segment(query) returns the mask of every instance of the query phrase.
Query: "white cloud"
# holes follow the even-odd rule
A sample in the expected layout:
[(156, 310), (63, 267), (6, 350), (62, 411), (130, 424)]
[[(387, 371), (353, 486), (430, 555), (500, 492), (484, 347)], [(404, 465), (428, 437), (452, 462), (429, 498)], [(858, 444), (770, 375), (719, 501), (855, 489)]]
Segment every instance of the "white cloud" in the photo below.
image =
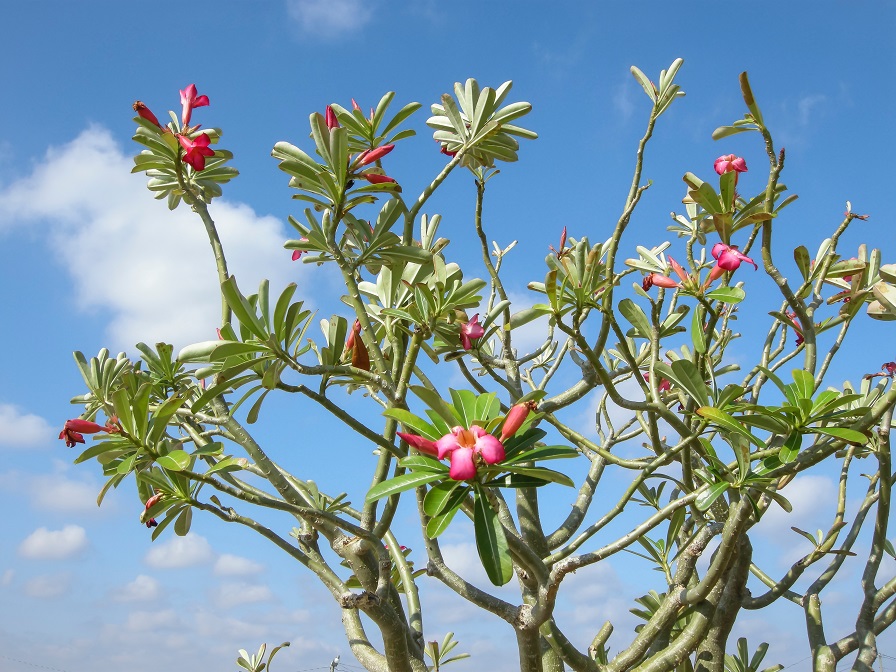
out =
[(35, 508), (48, 511), (87, 513), (94, 513), (99, 511), (96, 501), (100, 487), (91, 481), (69, 479), (60, 474), (49, 474), (32, 477), (27, 491), (28, 497)]
[(69, 558), (83, 551), (87, 546), (87, 537), (85, 529), (76, 525), (67, 525), (61, 530), (53, 531), (43, 527), (37, 529), (20, 544), (18, 551), (21, 556), (30, 559), (51, 559), (56, 560)]
[(236, 576), (257, 574), (264, 570), (264, 566), (249, 559), (239, 556), (225, 553), (219, 556), (214, 566), (213, 572), (217, 575), (222, 576)]
[(827, 98), (824, 94), (811, 94), (800, 98), (797, 104), (799, 114), (798, 118), (801, 126), (807, 126), (810, 122), (813, 113), (813, 109), (826, 102)]
[(166, 569), (181, 568), (210, 563), (214, 557), (214, 553), (208, 541), (204, 537), (191, 533), (183, 537), (173, 537), (167, 541), (154, 546), (149, 550), (144, 558), (144, 562), (151, 567), (159, 569)]
[(28, 580), (25, 584), (24, 589), (26, 594), (30, 597), (45, 599), (50, 599), (62, 596), (67, 593), (71, 584), (71, 576), (67, 574), (58, 574), (56, 575), (46, 575), (38, 576)]
[[(132, 160), (104, 128), (90, 127), (67, 145), (51, 149), (30, 174), (0, 190), (0, 231), (21, 225), (46, 226), (51, 247), (60, 264), (71, 274), (76, 305), (86, 311), (101, 310), (112, 314), (108, 330), (112, 348), (125, 349), (137, 342), (172, 342), (177, 346), (214, 337), (214, 328), (219, 322), (220, 301), (215, 266), (204, 226), (196, 215), (183, 205), (171, 213), (163, 202), (154, 200), (145, 187), (146, 176), (130, 174)], [(300, 280), (306, 274), (318, 283), (327, 276), (316, 273), (324, 269), (293, 263), (282, 245), (287, 236), (280, 222), (271, 216), (261, 216), (245, 205), (217, 199), (209, 206), (227, 255), (228, 271), (236, 276), (244, 293), (253, 293), (262, 277), (270, 278), (272, 295), (293, 279), (305, 288), (312, 283)]]
[(633, 98), (635, 87), (640, 88), (637, 84), (633, 85), (630, 78), (626, 77), (615, 89), (612, 98), (613, 105), (620, 116), (622, 122), (627, 122), (632, 116), (634, 112), (635, 106)]
[(33, 414), (21, 412), (16, 406), (8, 404), (0, 404), (0, 425), (4, 430), (0, 436), (0, 447), (19, 449), (49, 443), (53, 438), (53, 431), (47, 421), (43, 418)]
[(122, 602), (144, 602), (156, 600), (160, 595), (161, 590), (159, 582), (152, 577), (140, 574), (133, 581), (119, 588), (113, 592), (113, 599)]
[(15, 575), (15, 571), (12, 569), (6, 569), (0, 578), (0, 586), (4, 587), (10, 585)]
[(270, 601), (274, 599), (274, 595), (268, 586), (243, 582), (225, 582), (215, 590), (215, 604), (222, 609), (227, 609), (238, 605)]
[(290, 18), (297, 22), (302, 31), (307, 35), (331, 39), (344, 34), (355, 33), (365, 26), (373, 16), (373, 9), (368, 2), (361, 0), (287, 0), (287, 10)]

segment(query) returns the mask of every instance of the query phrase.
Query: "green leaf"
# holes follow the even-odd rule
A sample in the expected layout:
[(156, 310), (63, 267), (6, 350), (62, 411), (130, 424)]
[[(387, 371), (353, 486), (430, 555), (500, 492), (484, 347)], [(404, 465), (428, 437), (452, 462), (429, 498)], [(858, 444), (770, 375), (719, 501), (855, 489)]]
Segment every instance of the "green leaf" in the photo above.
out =
[(501, 467), (513, 473), (534, 478), (545, 481), (553, 482), (571, 487), (574, 487), (574, 483), (571, 478), (564, 474), (553, 470), (541, 467), (524, 467), (506, 464), (502, 464)]
[(705, 418), (715, 425), (732, 433), (742, 436), (759, 447), (764, 449), (766, 446), (764, 442), (747, 430), (743, 423), (738, 421), (727, 413), (719, 409), (708, 406), (704, 406), (697, 409), (697, 414)]
[(240, 323), (254, 335), (261, 340), (266, 340), (268, 336), (265, 329), (256, 314), (255, 310), (241, 293), (236, 283), (236, 277), (232, 276), (221, 284), (221, 290), (225, 299)]
[(190, 529), (192, 518), (192, 508), (188, 506), (185, 506), (175, 521), (174, 527), (176, 535), (181, 536), (186, 536)]
[(799, 431), (793, 430), (787, 437), (779, 453), (779, 458), (781, 462), (786, 464), (791, 462), (796, 459), (802, 442), (802, 435)]
[(708, 390), (695, 365), (689, 360), (682, 359), (672, 362), (671, 366), (661, 362), (655, 362), (654, 367), (655, 373), (671, 381), (687, 392), (700, 406), (707, 406), (709, 402)]
[(395, 408), (391, 408), (386, 410), (382, 415), (396, 420), (417, 434), (432, 441), (438, 440), (442, 435), (429, 423), (407, 410)]
[(369, 490), (364, 501), (371, 502), (421, 486), (444, 478), (444, 473), (415, 472), (406, 474), (381, 482)]
[(641, 308), (630, 299), (623, 299), (619, 304), (619, 310), (628, 321), (635, 327), (636, 335), (645, 338), (650, 338), (651, 330), (650, 322)]
[(737, 304), (744, 300), (745, 296), (745, 292), (742, 288), (736, 287), (721, 287), (707, 294), (706, 298), (710, 300), (714, 300), (732, 304)]
[(459, 507), (450, 507), (440, 514), (430, 519), (426, 526), (426, 536), (430, 539), (435, 539), (446, 529), (459, 509)]
[(512, 563), (505, 534), (497, 515), (488, 502), (484, 494), (477, 488), (476, 496), (474, 502), (474, 526), (477, 549), (487, 575), (491, 582), (497, 586), (504, 585), (510, 581), (513, 575)]
[(433, 486), (426, 495), (424, 501), (424, 512), (431, 517), (435, 517), (445, 513), (450, 509), (455, 509), (460, 506), (463, 502), (469, 489), (462, 481), (447, 480)]
[(703, 320), (703, 311), (698, 308), (693, 311), (690, 333), (694, 346), (696, 352), (702, 354), (706, 352), (707, 346), (705, 327), (706, 326)]
[(866, 435), (859, 431), (847, 428), (837, 427), (811, 427), (812, 431), (816, 433), (823, 434), (836, 438), (841, 439), (853, 445), (862, 446), (867, 444), (869, 440)]
[(720, 482), (714, 484), (700, 494), (695, 501), (697, 508), (701, 511), (707, 511), (712, 505), (729, 487), (729, 483), (725, 482)]
[(451, 427), (455, 426), (462, 423), (462, 419), (453, 406), (445, 402), (435, 391), (423, 386), (410, 386), (411, 391), (415, 394), (431, 409)]
[(165, 455), (159, 457), (156, 461), (159, 466), (172, 471), (182, 471), (188, 467), (192, 459), (189, 453), (182, 450), (175, 450)]

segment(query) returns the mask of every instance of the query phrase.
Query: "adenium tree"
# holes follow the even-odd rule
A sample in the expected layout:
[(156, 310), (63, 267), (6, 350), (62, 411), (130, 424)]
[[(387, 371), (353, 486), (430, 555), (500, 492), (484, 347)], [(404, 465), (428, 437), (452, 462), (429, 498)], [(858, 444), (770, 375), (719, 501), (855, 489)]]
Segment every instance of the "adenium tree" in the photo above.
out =
[[(514, 123), (530, 111), (528, 102), (508, 102), (511, 82), (489, 89), (470, 79), (432, 106), (428, 124), (448, 163), (416, 198), (407, 198), (387, 160), (414, 131), (402, 126), (421, 106), (412, 102), (393, 114), (389, 92), (369, 114), (334, 104), (310, 115), (311, 143), (277, 142), (272, 153), (306, 210), (289, 219), (297, 237), (284, 243), (296, 261), (336, 265), (345, 284), (344, 312), (321, 322), (322, 336), (312, 336), (313, 317), (291, 284), (274, 294), (266, 281), (248, 296), (229, 272), (209, 206), (236, 173), (216, 129), (191, 126), (194, 109), (210, 103), (192, 84), (181, 92), (182, 113), (163, 126), (145, 104), (137, 101), (135, 171), (146, 171), (154, 196), (193, 209), (209, 234), (221, 288), (219, 338), (173, 351), (172, 345), (137, 345), (141, 358), (74, 355), (89, 390), (72, 401), (85, 407), (80, 418), (67, 421), (60, 436), (69, 446), (95, 439), (75, 461), (97, 460), (108, 480), (100, 496), (132, 476), (143, 503), (135, 506), (153, 536), (188, 533), (195, 510), (255, 532), (319, 578), (339, 606), (351, 651), (367, 670), (405, 672), (438, 669), (457, 642), (430, 638), (418, 589), (420, 580), (436, 580), (506, 624), (518, 642), (520, 671), (578, 671), (758, 669), (766, 644), (751, 656), (745, 639), (732, 646), (728, 638), (739, 615), (785, 600), (804, 621), (814, 668), (828, 671), (851, 655), (856, 669), (872, 670), (877, 635), (896, 620), (896, 578), (878, 576), (883, 556), (895, 552), (887, 538), (892, 480), (890, 431), (895, 399), (896, 362), (839, 388), (825, 378), (855, 319), (896, 320), (896, 269), (863, 245), (851, 259), (841, 256), (837, 241), (859, 216), (849, 208), (813, 257), (802, 245), (792, 252), (797, 276), (784, 277), (774, 241), (792, 196), (781, 182), (786, 156), (776, 148), (744, 73), (739, 82), (748, 113), (713, 134), (718, 140), (743, 131), (757, 134), (769, 165), (764, 185), (755, 193), (740, 194), (747, 161), (733, 154), (707, 158), (707, 181), (689, 172), (683, 214), (673, 214), (674, 257), (664, 254), (673, 244), (637, 245), (625, 234), (648, 184), (641, 179), (645, 151), (660, 115), (683, 93), (675, 83), (679, 59), (653, 83), (636, 67), (631, 70), (652, 104), (621, 214), (607, 240), (591, 241), (569, 223), (546, 258), (547, 274), (529, 284), (539, 302), (514, 311), (500, 271), (509, 248), (490, 247), (481, 216), (487, 182), (537, 134)], [(356, 433), (355, 442), (330, 446), (335, 459), (362, 460), (373, 445), (370, 489), (359, 507), (280, 466), (282, 447), (260, 444), (250, 428), (270, 394), (293, 395)], [(572, 572), (585, 572), (621, 551), (634, 551), (655, 566), (633, 611), (645, 621), (634, 633), (613, 632), (612, 622), (595, 623), (593, 642), (570, 642), (554, 614), (559, 592)], [(771, 506), (788, 510), (787, 485), (797, 476), (836, 463), (840, 475), (836, 515), (816, 536), (803, 531), (808, 552), (781, 577), (754, 563), (751, 532)], [(438, 215), (423, 213), (431, 196), (458, 168), (473, 173), (476, 189), (472, 244), (480, 247), (486, 280), (468, 277), (451, 257)], [(853, 632), (831, 632), (824, 627), (821, 597), (869, 527)], [(469, 518), (484, 571), (496, 587), (515, 580), (519, 596), (511, 602), (457, 574), (443, 559), (439, 536), (460, 518)], [(741, 370), (731, 352), (737, 314), (769, 315), (759, 361)], [(415, 569), (393, 526), (398, 509), (416, 510), (421, 531), (406, 543), (423, 546), (426, 570)], [(572, 508), (555, 530), (542, 523), (539, 490), (566, 497)], [(383, 422), (372, 427), (344, 409), (344, 393), (361, 389)], [(585, 436), (565, 421), (569, 408), (596, 402), (596, 439)], [(529, 353), (514, 347), (518, 329), (540, 318), (547, 326), (542, 344)], [(755, 268), (771, 277), (780, 295), (772, 306), (750, 292)], [(869, 480), (860, 508), (847, 517), (845, 495), (860, 468)], [(606, 473), (629, 481), (619, 499), (601, 496)], [(262, 664), (264, 648), (254, 657), (242, 651), (240, 664), (250, 670)], [(446, 371), (460, 372), (465, 389), (445, 389)], [(259, 522), (258, 507), (280, 515), (279, 523)], [(607, 537), (618, 521), (628, 521), (625, 534)], [(557, 384), (569, 370), (576, 372), (573, 385)], [(696, 560), (715, 543), (706, 566)]]

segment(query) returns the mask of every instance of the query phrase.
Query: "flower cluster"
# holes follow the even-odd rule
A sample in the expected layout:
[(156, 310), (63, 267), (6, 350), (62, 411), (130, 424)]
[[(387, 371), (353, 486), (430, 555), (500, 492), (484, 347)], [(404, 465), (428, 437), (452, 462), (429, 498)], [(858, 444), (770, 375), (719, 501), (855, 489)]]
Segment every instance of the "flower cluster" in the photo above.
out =
[[(210, 105), (208, 95), (198, 95), (196, 84), (191, 84), (179, 92), (182, 106), (180, 131), (176, 135), (177, 140), (184, 152), (180, 159), (198, 172), (205, 169), (207, 157), (214, 156), (215, 152), (209, 147), (212, 138), (205, 132), (190, 138), (191, 132), (199, 129), (198, 125), (191, 129), (189, 126), (194, 108)], [(136, 101), (132, 107), (138, 115), (158, 128), (160, 133), (171, 133), (170, 129), (162, 126), (151, 110), (141, 101)]]
[(422, 453), (433, 456), (440, 460), (448, 458), (450, 464), (449, 477), (455, 480), (469, 480), (475, 477), (479, 464), (492, 465), (503, 461), (506, 455), (503, 443), (517, 432), (535, 406), (534, 402), (526, 402), (514, 405), (508, 413), (502, 426), (501, 439), (497, 438), (478, 425), (473, 424), (468, 428), (457, 426), (453, 427), (450, 432), (436, 441), (432, 441), (418, 435), (399, 432), (398, 436), (408, 444)]

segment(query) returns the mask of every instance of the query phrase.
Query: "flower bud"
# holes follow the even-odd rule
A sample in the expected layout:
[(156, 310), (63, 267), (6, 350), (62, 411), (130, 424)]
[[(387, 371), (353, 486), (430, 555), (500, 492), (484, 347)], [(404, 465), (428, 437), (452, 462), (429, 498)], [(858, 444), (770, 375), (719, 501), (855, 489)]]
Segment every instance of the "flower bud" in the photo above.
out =
[(530, 413), (536, 409), (536, 402), (530, 401), (514, 405), (508, 413), (503, 424), (501, 434), (500, 441), (502, 442), (516, 433), (524, 423)]

